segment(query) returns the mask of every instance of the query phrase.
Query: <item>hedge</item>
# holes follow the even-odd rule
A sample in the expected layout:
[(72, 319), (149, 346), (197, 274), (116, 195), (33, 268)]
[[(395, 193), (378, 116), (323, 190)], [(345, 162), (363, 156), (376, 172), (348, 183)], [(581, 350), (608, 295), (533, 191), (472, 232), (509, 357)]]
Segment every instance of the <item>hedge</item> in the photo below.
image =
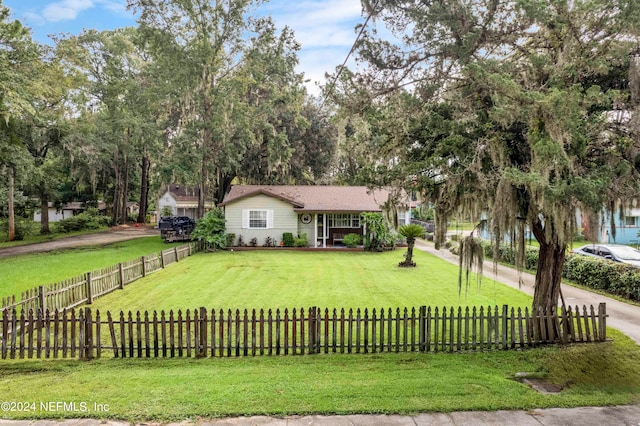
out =
[[(598, 258), (569, 253), (567, 257), (563, 269), (562, 277), (581, 285), (631, 300), (640, 301), (640, 269), (631, 265)], [(538, 248), (529, 246), (525, 252), (525, 269), (535, 271), (537, 267), (538, 255)], [(500, 261), (510, 264), (515, 265), (515, 249), (510, 246), (502, 246), (499, 248), (500, 254)], [(493, 258), (493, 245), (488, 242), (484, 244), (484, 258)]]

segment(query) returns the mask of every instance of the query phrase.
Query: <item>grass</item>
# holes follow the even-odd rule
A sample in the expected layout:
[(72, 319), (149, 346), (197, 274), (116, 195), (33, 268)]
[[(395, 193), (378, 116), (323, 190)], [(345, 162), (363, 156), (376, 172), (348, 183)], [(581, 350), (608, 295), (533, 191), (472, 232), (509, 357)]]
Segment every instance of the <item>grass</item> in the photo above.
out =
[(123, 242), (116, 243), (105, 246), (94, 246), (62, 250), (3, 258), (0, 262), (0, 296), (18, 295), (22, 291), (42, 285), (60, 281), (91, 271), (133, 259), (140, 256), (159, 252), (174, 245), (167, 245), (157, 236), (143, 237)]
[(345, 252), (270, 251), (219, 252), (198, 254), (138, 281), (123, 291), (117, 291), (94, 302), (94, 309), (117, 311), (194, 309), (198, 307), (231, 309), (260, 308), (268, 309), (318, 306), (324, 308), (393, 308), (425, 305), (440, 306), (492, 305), (507, 303), (513, 306), (530, 306), (531, 298), (521, 292), (486, 279), (480, 288), (472, 287), (467, 293), (458, 291), (457, 266), (423, 252), (415, 252), (416, 268), (397, 268), (397, 262), (402, 259), (402, 250), (382, 253)]
[[(640, 347), (618, 331), (608, 330), (612, 342), (512, 351), (448, 354), (442, 353), (352, 354), (281, 357), (177, 359), (102, 359), (85, 362), (65, 360), (0, 360), (0, 385), (3, 401), (30, 402), (34, 410), (1, 413), (6, 419), (91, 417), (139, 421), (167, 421), (242, 415), (263, 415), (383, 413), (408, 414), (435, 411), (522, 409), (632, 404), (640, 402)], [(480, 288), (458, 296), (456, 267), (420, 251), (416, 253), (417, 268), (396, 268), (401, 251), (380, 254), (259, 251), (197, 254), (95, 302), (94, 309), (157, 309), (206, 307), (222, 307), (369, 306), (397, 306), (475, 304), (529, 305), (530, 297), (487, 279)], [(565, 388), (560, 394), (542, 395), (513, 379), (517, 372), (533, 373)], [(87, 411), (70, 410), (43, 411), (39, 402), (73, 402)], [(103, 409), (93, 410), (97, 403)]]
[[(640, 402), (640, 348), (621, 334), (613, 332), (614, 342), (502, 352), (447, 354), (412, 354), (322, 355), (291, 357), (120, 360), (108, 359), (86, 362), (56, 360), (42, 361), (8, 361), (0, 364), (0, 386), (3, 390), (3, 401), (35, 402), (36, 411), (2, 413), (4, 418), (64, 418), (73, 417), (112, 418), (133, 421), (153, 420), (166, 421), (240, 415), (262, 415), (382, 413), (406, 414), (435, 411), (520, 409), (631, 404)], [(560, 394), (542, 395), (513, 379), (515, 374), (523, 371), (547, 376), (548, 380), (566, 387)], [(40, 410), (40, 401), (85, 402), (88, 412), (59, 411), (47, 412)], [(94, 403), (106, 406), (108, 411), (94, 412)]]
[(95, 230), (97, 229), (70, 232), (68, 233), (54, 233), (43, 235), (38, 234), (34, 235), (28, 235), (23, 240), (6, 241), (6, 235), (0, 236), (0, 248), (6, 248), (45, 242), (52, 241), (74, 236), (90, 234), (93, 234), (97, 232), (109, 230), (106, 226), (105, 228)]

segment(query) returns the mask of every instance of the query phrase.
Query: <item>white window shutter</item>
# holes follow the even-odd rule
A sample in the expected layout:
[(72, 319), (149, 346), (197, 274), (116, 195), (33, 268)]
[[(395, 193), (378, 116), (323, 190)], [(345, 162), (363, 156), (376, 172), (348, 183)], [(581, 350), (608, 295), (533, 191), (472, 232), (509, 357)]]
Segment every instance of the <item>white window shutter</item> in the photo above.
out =
[(271, 229), (274, 228), (274, 211), (272, 210), (267, 210), (267, 229)]
[(243, 209), (242, 212), (242, 229), (248, 229), (249, 227), (249, 210), (247, 209)]

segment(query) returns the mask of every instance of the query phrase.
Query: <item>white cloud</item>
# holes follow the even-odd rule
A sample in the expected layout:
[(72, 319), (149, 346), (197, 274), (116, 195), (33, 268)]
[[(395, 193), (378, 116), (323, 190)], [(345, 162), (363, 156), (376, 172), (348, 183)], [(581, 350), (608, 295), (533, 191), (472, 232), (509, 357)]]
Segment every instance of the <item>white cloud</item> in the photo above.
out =
[(324, 1), (306, 1), (295, 3), (288, 1), (277, 1), (267, 4), (263, 11), (272, 15), (277, 25), (282, 27), (286, 25), (294, 30), (297, 39), (304, 49), (316, 47), (351, 45), (355, 38), (354, 28), (357, 23), (362, 21), (360, 0), (326, 0)]
[(106, 9), (117, 14), (130, 18), (132, 14), (126, 9), (127, 7), (126, 1), (118, 0), (96, 0), (96, 3)]
[[(344, 61), (357, 36), (355, 29), (356, 25), (364, 22), (360, 0), (303, 0), (295, 3), (290, 0), (272, 0), (261, 8), (259, 12), (271, 15), (279, 27), (289, 26), (295, 33), (295, 38), (301, 45), (301, 50), (298, 54), (299, 62), (298, 71), (304, 73), (306, 80), (311, 80), (306, 84), (308, 91), (316, 96), (320, 93), (315, 83), (325, 84), (325, 72), (333, 73)], [(354, 67), (353, 56), (348, 63), (348, 67)]]
[(80, 12), (94, 7), (94, 2), (91, 0), (63, 0), (58, 2), (52, 3), (45, 7), (42, 12), (42, 16), (48, 21), (53, 22), (71, 20), (75, 20)]
[(47, 22), (46, 21), (41, 15), (34, 12), (28, 11), (24, 12), (24, 17), (29, 24), (39, 26), (43, 25)]

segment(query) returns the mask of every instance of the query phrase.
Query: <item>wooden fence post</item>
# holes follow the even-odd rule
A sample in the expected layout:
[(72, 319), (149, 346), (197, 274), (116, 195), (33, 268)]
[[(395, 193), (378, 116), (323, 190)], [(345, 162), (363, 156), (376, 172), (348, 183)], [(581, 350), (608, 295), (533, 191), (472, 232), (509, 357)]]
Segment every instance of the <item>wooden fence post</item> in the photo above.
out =
[(9, 332), (9, 309), (2, 310), (2, 332), (0, 349), (1, 357), (2, 359), (6, 359), (7, 355)]
[(175, 258), (177, 263), (179, 260), (179, 256), (177, 255), (179, 255), (177, 246), (175, 246), (174, 248)]
[(605, 341), (606, 339), (606, 316), (607, 318), (606, 309), (606, 303), (603, 302), (599, 304), (599, 308), (598, 313), (599, 319), (598, 323), (599, 327), (599, 340), (601, 341)]
[(142, 273), (142, 277), (145, 277), (146, 275), (146, 260), (145, 256), (143, 256), (141, 257)]
[(502, 349), (504, 350), (508, 349), (508, 331), (509, 327), (508, 312), (508, 306), (503, 304), (502, 309), (502, 331), (501, 335), (502, 339)]
[(164, 269), (165, 267), (164, 251), (161, 250), (160, 253), (161, 268)]
[(420, 306), (419, 311), (418, 327), (419, 329), (418, 336), (419, 344), (419, 352), (426, 352), (426, 322), (427, 318), (426, 311), (426, 306)]
[(45, 312), (46, 306), (46, 295), (44, 290), (44, 286), (39, 286), (38, 289), (38, 295), (39, 309), (43, 312)]
[(207, 322), (207, 309), (201, 306), (200, 310), (200, 314), (198, 320), (199, 322), (197, 342), (197, 349), (196, 358), (203, 358), (207, 356), (207, 329), (208, 331)]
[(84, 330), (84, 335), (83, 348), (81, 352), (83, 358), (89, 360), (93, 359), (93, 350), (92, 327), (92, 319), (91, 312), (90, 308), (85, 308), (84, 322), (83, 326)]
[[(308, 314), (309, 321), (308, 328), (308, 353), (312, 354), (316, 353), (316, 307), (310, 307)], [(302, 347), (304, 347), (304, 342), (302, 342)]]
[(118, 266), (119, 268), (119, 287), (120, 289), (124, 289), (125, 288), (124, 269), (122, 262), (121, 264), (120, 262)]
[(87, 302), (88, 304), (92, 304), (93, 299), (92, 290), (92, 281), (91, 272), (87, 272), (85, 276), (86, 280), (86, 286)]

